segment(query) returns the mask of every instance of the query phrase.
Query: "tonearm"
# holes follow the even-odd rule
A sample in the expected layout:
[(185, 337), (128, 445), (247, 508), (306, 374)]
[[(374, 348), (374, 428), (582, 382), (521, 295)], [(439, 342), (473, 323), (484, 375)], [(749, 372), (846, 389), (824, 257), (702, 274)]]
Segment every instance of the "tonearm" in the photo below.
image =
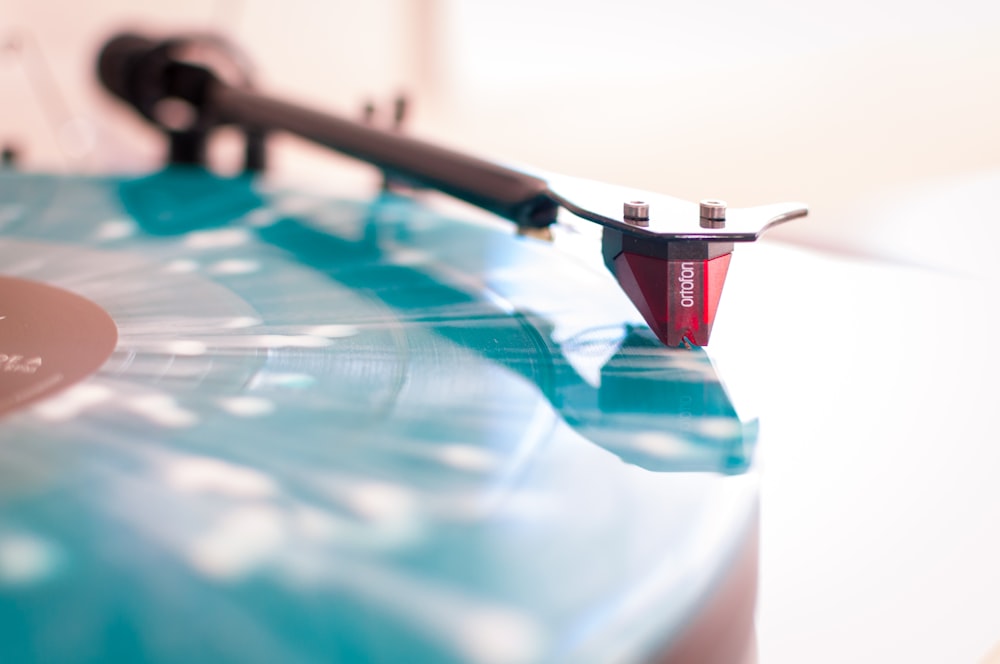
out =
[[(603, 226), (603, 260), (654, 332), (667, 346), (707, 345), (735, 243), (756, 241), (771, 226), (808, 214), (805, 204), (785, 203), (738, 209), (717, 200), (690, 202), (669, 196), (559, 175), (515, 169), (400, 134), (275, 99), (238, 82), (228, 82), (206, 65), (181, 58), (185, 39), (155, 40), (134, 34), (122, 34), (109, 39), (100, 53), (98, 71), (104, 86), (171, 134), (173, 162), (202, 163), (206, 135), (221, 125), (241, 126), (248, 137), (248, 167), (252, 169), (261, 165), (263, 136), (270, 131), (287, 131), (378, 167), (390, 177), (443, 192), (512, 221), (526, 231), (544, 230), (567, 213)], [(164, 100), (181, 100), (194, 109), (196, 116), (181, 130), (164, 125), (156, 110)]]

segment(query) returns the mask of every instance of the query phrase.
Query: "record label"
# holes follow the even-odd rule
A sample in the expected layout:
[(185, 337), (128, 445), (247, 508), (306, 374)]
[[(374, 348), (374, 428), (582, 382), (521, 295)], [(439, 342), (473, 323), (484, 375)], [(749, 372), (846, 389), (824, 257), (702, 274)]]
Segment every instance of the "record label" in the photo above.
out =
[(117, 328), (109, 315), (99, 306), (84, 298), (64, 290), (32, 281), (0, 276), (0, 415), (23, 406), (76, 382), (95, 372), (109, 357), (117, 343)]

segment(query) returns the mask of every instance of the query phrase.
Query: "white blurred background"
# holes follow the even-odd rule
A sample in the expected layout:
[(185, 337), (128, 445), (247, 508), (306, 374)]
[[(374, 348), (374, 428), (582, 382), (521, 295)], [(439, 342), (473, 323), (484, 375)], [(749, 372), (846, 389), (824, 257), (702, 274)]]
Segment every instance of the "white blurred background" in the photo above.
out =
[[(837, 271), (860, 265), (842, 288), (872, 285), (881, 300), (791, 327), (827, 342), (839, 335), (872, 339), (877, 348), (828, 351), (804, 338), (792, 346), (818, 381), (830, 371), (843, 381), (822, 383), (831, 424), (811, 420), (810, 401), (771, 409), (779, 423), (765, 476), (763, 580), (760, 619), (760, 661), (767, 664), (807, 662), (978, 661), (1000, 637), (1000, 578), (995, 561), (998, 493), (976, 493), (966, 481), (970, 467), (982, 470), (981, 487), (993, 482), (976, 455), (999, 442), (987, 411), (998, 393), (990, 367), (996, 366), (994, 269), (1000, 234), (1000, 3), (976, 0), (939, 3), (902, 0), (655, 2), (651, 0), (509, 0), (502, 2), (439, 0), (304, 1), (96, 0), (91, 2), (0, 0), (0, 143), (17, 146), (25, 169), (68, 172), (140, 171), (156, 167), (162, 150), (157, 137), (95, 85), (94, 58), (102, 39), (120, 27), (138, 27), (164, 34), (187, 30), (221, 31), (243, 46), (257, 66), (260, 88), (315, 106), (358, 117), (365, 101), (375, 100), (386, 123), (393, 96), (404, 90), (413, 102), (408, 132), (488, 156), (693, 199), (720, 196), (736, 207), (785, 200), (807, 200), (811, 217), (773, 232), (776, 239), (881, 261), (833, 264), (819, 254), (794, 253), (795, 278), (807, 281), (813, 264), (825, 281), (788, 294), (849, 309), (856, 302), (838, 290)], [(274, 177), (342, 192), (345, 182), (375, 182), (370, 170), (351, 167), (291, 138), (275, 142)], [(852, 438), (855, 457), (791, 447), (794, 439), (826, 425)], [(948, 510), (917, 518), (907, 510), (929, 495), (943, 495), (964, 486), (972, 513), (956, 520)], [(929, 475), (888, 473), (914, 435)], [(950, 449), (969, 463), (939, 487), (933, 475)], [(884, 303), (905, 313), (887, 325), (877, 318)], [(804, 399), (793, 386), (764, 398)], [(931, 425), (917, 424), (917, 414), (936, 413)], [(974, 408), (954, 390), (978, 394)], [(875, 489), (885, 513), (868, 506)], [(835, 523), (861, 518), (861, 530)], [(936, 389), (954, 395), (937, 401)], [(944, 540), (970, 548), (967, 555)]]

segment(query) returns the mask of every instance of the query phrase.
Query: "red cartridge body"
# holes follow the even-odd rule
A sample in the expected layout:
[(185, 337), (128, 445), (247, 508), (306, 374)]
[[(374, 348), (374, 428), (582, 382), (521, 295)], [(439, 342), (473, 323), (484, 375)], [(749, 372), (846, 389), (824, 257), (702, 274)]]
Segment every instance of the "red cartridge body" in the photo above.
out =
[(612, 230), (605, 232), (604, 250), (606, 263), (615, 275), (621, 286), (656, 335), (670, 348), (688, 344), (703, 346), (708, 344), (729, 266), (733, 244), (721, 242), (678, 242), (653, 245), (633, 242), (630, 237)]

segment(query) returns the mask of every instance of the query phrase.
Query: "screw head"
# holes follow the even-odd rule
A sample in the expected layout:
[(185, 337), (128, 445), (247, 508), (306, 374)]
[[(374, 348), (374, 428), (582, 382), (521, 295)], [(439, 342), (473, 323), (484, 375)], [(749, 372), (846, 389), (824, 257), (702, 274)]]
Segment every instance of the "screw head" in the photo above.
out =
[(725, 201), (714, 199), (706, 199), (701, 201), (699, 205), (701, 226), (705, 228), (725, 228), (725, 223), (727, 205)]
[(649, 222), (649, 205), (642, 201), (634, 200), (625, 202), (623, 208), (623, 215), (626, 222), (638, 226), (648, 226)]

